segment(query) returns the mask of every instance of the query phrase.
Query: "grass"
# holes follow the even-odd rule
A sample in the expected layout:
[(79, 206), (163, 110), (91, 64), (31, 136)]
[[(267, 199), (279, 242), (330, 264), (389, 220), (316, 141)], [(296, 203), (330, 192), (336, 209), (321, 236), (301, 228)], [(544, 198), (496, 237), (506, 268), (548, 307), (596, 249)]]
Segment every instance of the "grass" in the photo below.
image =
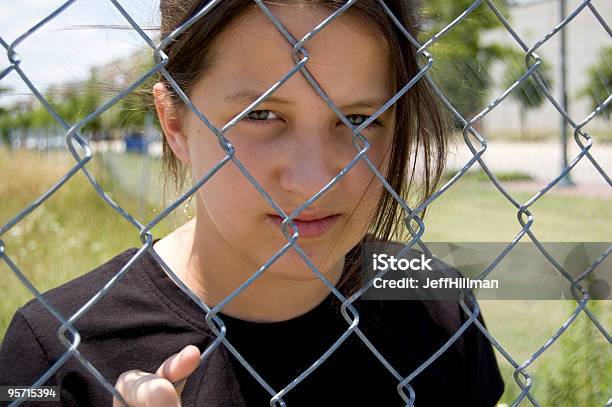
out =
[[(501, 182), (524, 181), (532, 181), (534, 178), (529, 174), (518, 171), (514, 171), (510, 172), (503, 172), (494, 174), (497, 179)], [(468, 180), (482, 182), (491, 182), (488, 176), (483, 169), (477, 170), (469, 170), (462, 175), (462, 180)], [(458, 171), (448, 171), (443, 174), (441, 183), (445, 183), (451, 179)]]
[[(82, 173), (78, 172), (47, 200), (2, 236), (8, 256), (34, 285), (39, 292), (44, 292), (91, 270), (127, 248), (141, 246), (138, 229), (105, 203)], [(18, 151), (12, 154), (0, 148), (0, 173), (12, 175), (4, 178), (0, 187), (0, 224), (4, 225), (65, 175), (74, 163), (73, 159), (64, 153), (43, 155), (29, 151)], [(5, 262), (0, 262), (0, 290), (2, 297), (0, 304), (0, 337), (2, 337), (16, 309), (34, 297), (18, 279)], [(104, 170), (98, 157), (94, 157), (87, 166), (111, 197), (129, 213), (136, 216), (137, 208), (134, 197), (119, 188), (115, 180)], [(168, 222), (163, 222), (154, 229), (154, 235), (167, 233), (172, 229)], [(144, 211), (149, 219), (160, 209), (148, 205)]]
[[(608, 382), (603, 384), (606, 390), (612, 378), (612, 358), (609, 351), (610, 345), (605, 338), (594, 326), (585, 313), (581, 312), (569, 329), (526, 369), (533, 381), (531, 393), (543, 406), (554, 405), (602, 406), (610, 395), (599, 398), (595, 404), (563, 404), (551, 402), (551, 383), (557, 380), (561, 372), (572, 369), (574, 374), (564, 381), (563, 386), (574, 391), (582, 397), (587, 394), (601, 392), (601, 385), (597, 386), (592, 382), (577, 386), (579, 376), (594, 371), (601, 379), (608, 377)], [(483, 300), (479, 302), (488, 330), (519, 365), (530, 359), (532, 355), (552, 337), (555, 333), (570, 317), (576, 306), (574, 302), (559, 300), (533, 300), (529, 301), (509, 300)], [(501, 401), (509, 405), (520, 395), (520, 389), (513, 379), (514, 367), (496, 350), (497, 359), (506, 387)], [(609, 333), (612, 328), (612, 301), (589, 302), (589, 308)], [(568, 346), (565, 342), (569, 338), (580, 344), (579, 348), (587, 349), (589, 354), (576, 354), (581, 357), (577, 359), (570, 358), (576, 353), (576, 349)], [(596, 354), (601, 368), (587, 363)]]
[[(96, 193), (83, 174), (77, 173), (67, 184), (2, 237), (6, 245), (6, 252), (39, 291), (44, 292), (94, 268), (127, 248), (140, 246), (137, 229), (108, 206)], [(425, 218), (426, 230), (423, 241), (484, 241), (507, 242), (513, 239), (520, 230), (515, 208), (489, 183), (481, 182), (482, 176), (476, 173), (460, 180), (430, 205)], [(479, 302), (489, 331), (519, 364), (525, 361), (556, 332), (571, 314), (573, 304), (569, 301), (484, 301)], [(532, 229), (542, 242), (567, 241), (608, 241), (612, 235), (612, 207), (609, 200), (557, 194), (554, 188), (531, 207), (534, 218)], [(0, 224), (4, 224), (51, 186), (74, 164), (72, 158), (63, 154), (42, 155), (28, 151), (18, 151), (12, 154), (0, 148), (0, 173), (12, 175), (4, 178), (0, 187)], [(159, 201), (159, 185), (156, 181), (160, 163), (153, 159), (143, 167), (142, 156), (109, 156), (103, 159), (96, 155), (87, 166), (114, 200), (144, 223), (150, 221), (162, 208), (149, 203)], [(533, 378), (532, 394), (545, 406), (544, 400), (551, 400), (551, 383), (571, 368), (577, 376), (590, 370), (588, 354), (577, 361), (567, 356), (577, 354), (571, 343), (588, 344), (601, 355), (602, 377), (612, 371), (610, 352), (604, 352), (609, 345), (599, 332), (587, 337), (585, 329), (573, 326), (526, 370)], [(0, 266), (0, 338), (16, 309), (33, 297), (3, 261)], [(507, 390), (501, 401), (510, 404), (521, 391), (512, 378), (513, 368), (500, 353), (496, 352)], [(599, 301), (593, 312), (608, 331), (612, 328), (612, 301)], [(153, 231), (155, 237), (166, 234), (182, 221), (178, 215), (160, 223)], [(527, 201), (533, 194), (510, 190), (519, 203)], [(520, 179), (523, 174), (497, 174), (502, 182)], [(574, 391), (580, 394), (596, 386), (586, 378), (585, 385)], [(139, 204), (134, 192), (145, 190), (148, 197)], [(149, 176), (143, 178), (142, 168), (149, 168)], [(141, 186), (142, 179), (151, 183), (144, 190)], [(577, 322), (587, 318), (583, 313), (577, 317)], [(571, 389), (572, 382), (559, 385)], [(574, 343), (563, 338), (579, 338)], [(598, 399), (601, 406), (606, 400)]]
[[(425, 216), (426, 229), (423, 237), (424, 241), (493, 242), (509, 242), (522, 230), (517, 215), (518, 209), (509, 201), (490, 183), (476, 182), (468, 178), (461, 178), (449, 189), (431, 203)], [(531, 230), (541, 242), (571, 242), (608, 241), (612, 235), (612, 207), (610, 199), (575, 196), (567, 196), (556, 193), (557, 187), (552, 188), (528, 208), (533, 216)], [(535, 193), (510, 190), (511, 195), (521, 204), (527, 202)], [(527, 236), (522, 240), (527, 241)]]
[[(431, 204), (425, 217), (426, 230), (423, 237), (424, 241), (468, 242), (510, 242), (522, 229), (516, 216), (517, 210), (492, 184), (481, 182), (482, 175), (477, 174), (471, 178), (463, 178)], [(539, 300), (528, 301), (516, 300), (481, 300), (480, 304), (489, 331), (512, 357), (520, 364), (526, 361), (543, 345), (548, 341), (570, 316), (575, 306), (571, 301)], [(534, 219), (531, 229), (541, 242), (568, 242), (609, 241), (612, 234), (612, 206), (610, 200), (560, 195), (553, 190), (543, 196), (530, 207)], [(526, 370), (533, 378), (532, 394), (544, 405), (560, 405), (543, 401), (552, 400), (550, 385), (561, 373), (569, 368), (568, 350), (557, 341)], [(520, 389), (513, 379), (514, 367), (496, 350), (497, 358), (507, 388), (501, 401), (509, 405), (520, 395)], [(580, 343), (592, 345), (598, 353), (610, 346), (601, 333), (597, 331), (590, 336), (572, 325), (570, 329), (571, 337), (577, 337)], [(612, 301), (599, 301), (596, 316), (609, 333), (612, 328)], [(600, 359), (605, 368), (600, 375), (612, 375), (612, 359), (609, 352)], [(587, 400), (585, 394), (598, 391), (592, 382), (576, 390), (576, 394)], [(518, 203), (525, 203), (534, 194), (509, 190)], [(575, 377), (593, 368), (586, 365), (587, 357), (582, 359), (582, 367), (575, 369)], [(517, 179), (516, 175), (495, 174), (502, 182)], [(581, 313), (576, 320), (587, 319), (586, 314)], [(606, 399), (599, 398), (597, 405), (603, 405)], [(564, 383), (565, 388), (571, 388), (572, 383)], [(528, 241), (528, 235), (520, 241)]]

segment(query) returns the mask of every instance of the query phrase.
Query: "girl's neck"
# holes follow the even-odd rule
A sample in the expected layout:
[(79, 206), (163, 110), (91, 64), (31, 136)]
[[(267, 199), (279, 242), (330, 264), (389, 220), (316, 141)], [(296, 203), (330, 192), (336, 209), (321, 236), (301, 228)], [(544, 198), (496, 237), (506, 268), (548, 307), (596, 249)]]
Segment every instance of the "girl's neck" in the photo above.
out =
[[(199, 215), (156, 243), (155, 249), (163, 259), (189, 288), (211, 308), (221, 302), (256, 272), (263, 265), (253, 263), (232, 248), (218, 231), (205, 214)], [(329, 288), (318, 278), (306, 281), (292, 280), (264, 272), (239, 294), (224, 305), (220, 312), (244, 320), (259, 322), (275, 322), (291, 319), (310, 311), (323, 301), (330, 293)], [(345, 258), (343, 257), (330, 271), (325, 273), (330, 282), (336, 285), (342, 275)]]

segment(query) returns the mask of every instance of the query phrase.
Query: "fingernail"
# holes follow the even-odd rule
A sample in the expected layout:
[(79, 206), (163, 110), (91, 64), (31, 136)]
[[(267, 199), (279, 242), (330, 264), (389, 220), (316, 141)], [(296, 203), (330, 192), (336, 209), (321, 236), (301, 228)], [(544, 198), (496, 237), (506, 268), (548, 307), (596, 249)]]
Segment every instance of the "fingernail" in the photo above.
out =
[(188, 348), (194, 345), (188, 345), (184, 347), (180, 352), (180, 354), (185, 353)]

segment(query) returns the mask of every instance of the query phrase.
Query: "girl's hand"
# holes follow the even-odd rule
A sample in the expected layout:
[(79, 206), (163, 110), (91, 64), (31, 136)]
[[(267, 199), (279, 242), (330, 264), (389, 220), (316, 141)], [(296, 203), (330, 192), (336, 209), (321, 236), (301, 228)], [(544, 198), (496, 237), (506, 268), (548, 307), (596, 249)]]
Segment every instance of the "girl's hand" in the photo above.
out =
[[(130, 407), (139, 407), (143, 406), (152, 407), (158, 406), (163, 407), (181, 407), (180, 395), (185, 385), (185, 380), (176, 390), (173, 383), (186, 378), (197, 368), (200, 360), (200, 351), (195, 345), (188, 345), (180, 352), (171, 356), (160, 365), (155, 374), (147, 373), (137, 370), (133, 370), (122, 373), (115, 384), (115, 388), (124, 398)], [(124, 407), (123, 403), (113, 396), (113, 407)]]

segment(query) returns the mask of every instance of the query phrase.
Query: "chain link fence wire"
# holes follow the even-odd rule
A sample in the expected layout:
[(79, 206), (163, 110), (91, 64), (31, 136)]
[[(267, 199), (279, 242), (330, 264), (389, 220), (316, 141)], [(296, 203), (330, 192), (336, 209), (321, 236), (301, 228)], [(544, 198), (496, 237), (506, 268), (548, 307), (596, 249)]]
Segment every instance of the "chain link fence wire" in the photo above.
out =
[[(72, 315), (62, 315), (41, 295), (11, 258), (12, 249), (0, 239), (0, 257), (20, 281), (61, 324), (57, 334), (66, 349), (65, 353), (30, 386), (40, 387), (70, 358), (75, 358), (101, 382), (105, 388), (121, 401), (126, 402), (108, 380), (80, 352), (81, 337), (74, 324), (103, 297), (128, 272), (135, 261), (148, 250), (176, 283), (201, 309), (208, 325), (217, 336), (215, 341), (201, 353), (202, 364), (218, 346), (224, 345), (240, 362), (270, 395), (270, 406), (284, 406), (283, 397), (310, 375), (351, 335), (357, 335), (360, 339), (397, 380), (397, 391), (407, 406), (413, 406), (416, 396), (411, 381), (449, 348), (471, 324), (475, 324), (514, 369), (514, 379), (521, 391), (513, 406), (527, 400), (534, 406), (540, 405), (531, 392), (533, 379), (527, 370), (571, 325), (580, 313), (585, 313), (608, 343), (612, 343), (609, 333), (589, 309), (589, 293), (581, 284), (610, 253), (612, 245), (577, 278), (573, 278), (543, 247), (531, 230), (535, 218), (529, 208), (549, 191), (581, 160), (587, 160), (608, 185), (612, 185), (610, 177), (590, 153), (594, 141), (584, 130), (585, 126), (608, 107), (612, 98), (609, 94), (590, 114), (581, 118), (571, 117), (550, 92), (537, 71), (543, 61), (537, 51), (564, 28), (580, 13), (591, 13), (610, 37), (612, 33), (605, 19), (590, 1), (583, 1), (549, 32), (532, 45), (526, 43), (491, 0), (477, 0), (440, 31), (421, 43), (411, 36), (382, 0), (378, 2), (416, 51), (419, 63), (419, 72), (374, 114), (360, 125), (354, 126), (338, 109), (308, 72), (308, 41), (354, 4), (356, 0), (348, 1), (301, 39), (294, 38), (261, 0), (253, 0), (292, 46), (295, 67), (241, 113), (221, 128), (215, 128), (193, 104), (165, 69), (168, 59), (164, 51), (169, 43), (199, 19), (203, 19), (222, 0), (213, 0), (162, 41), (158, 43), (149, 37), (117, 0), (109, 0), (153, 52), (154, 66), (120, 93), (74, 124), (67, 123), (52, 107), (21, 67), (19, 46), (42, 27), (71, 6), (76, 0), (69, 0), (10, 43), (0, 37), (0, 42), (11, 64), (0, 73), (0, 80), (12, 72), (16, 73), (65, 133), (66, 146), (75, 161), (74, 166), (50, 188), (0, 228), (0, 238), (46, 201), (77, 173), (82, 172), (102, 200), (131, 224), (138, 233), (142, 246), (124, 267), (93, 297)], [(570, 284), (576, 307), (564, 324), (525, 361), (516, 361), (477, 320), (480, 308), (469, 296), (461, 295), (459, 303), (469, 318), (442, 346), (414, 371), (404, 378), (393, 366), (393, 361), (387, 361), (359, 328), (359, 315), (353, 304), (373, 283), (374, 278), (347, 299), (320, 273), (297, 243), (298, 233), (292, 220), (338, 182), (358, 161), (363, 161), (405, 211), (404, 224), (411, 237), (399, 257), (416, 244), (426, 251), (426, 246), (420, 239), (425, 230), (425, 224), (419, 216), (422, 210), (447, 191), (477, 162), (503, 197), (515, 207), (520, 230), (509, 244), (482, 272), (477, 278), (484, 279), (524, 235), (528, 236), (542, 254)], [(157, 72), (164, 76), (183, 101), (215, 135), (225, 155), (217, 164), (182, 195), (147, 224), (143, 224), (111, 199), (86, 167), (92, 156), (92, 147), (79, 131), (89, 122), (99, 116)], [(152, 248), (153, 240), (152, 229), (191, 196), (226, 165), (236, 166), (283, 220), (281, 229), (288, 242), (243, 284), (218, 304), (211, 308), (196, 296), (163, 261)], [(291, 214), (285, 214), (236, 156), (236, 150), (224, 136), (225, 132), (274, 92), (291, 77), (298, 73), (303, 75), (313, 88), (342, 121), (351, 129), (355, 155), (351, 162), (324, 187)], [(272, 387), (226, 338), (226, 328), (218, 313), (241, 292), (261, 276), (272, 263), (289, 250), (295, 250), (313, 272), (341, 302), (341, 312), (347, 324), (346, 330), (318, 360), (281, 389)], [(369, 143), (360, 132), (419, 81), (427, 81), (445, 107), (462, 126), (463, 140), (473, 155), (455, 175), (417, 207), (412, 208), (393, 190), (366, 155)], [(500, 104), (518, 87), (532, 77), (540, 90), (573, 130), (573, 140), (581, 149), (567, 167), (526, 202), (520, 203), (509, 193), (490, 170), (486, 161), (487, 139), (475, 129), (475, 125)], [(478, 8), (486, 8), (494, 14), (524, 54), (524, 73), (474, 117), (463, 117), (438, 87), (429, 72), (436, 62), (429, 49), (467, 18), (479, 18), (471, 15)], [(13, 401), (12, 406), (18, 406), (24, 399)], [(612, 406), (612, 398), (604, 402), (606, 406)]]

